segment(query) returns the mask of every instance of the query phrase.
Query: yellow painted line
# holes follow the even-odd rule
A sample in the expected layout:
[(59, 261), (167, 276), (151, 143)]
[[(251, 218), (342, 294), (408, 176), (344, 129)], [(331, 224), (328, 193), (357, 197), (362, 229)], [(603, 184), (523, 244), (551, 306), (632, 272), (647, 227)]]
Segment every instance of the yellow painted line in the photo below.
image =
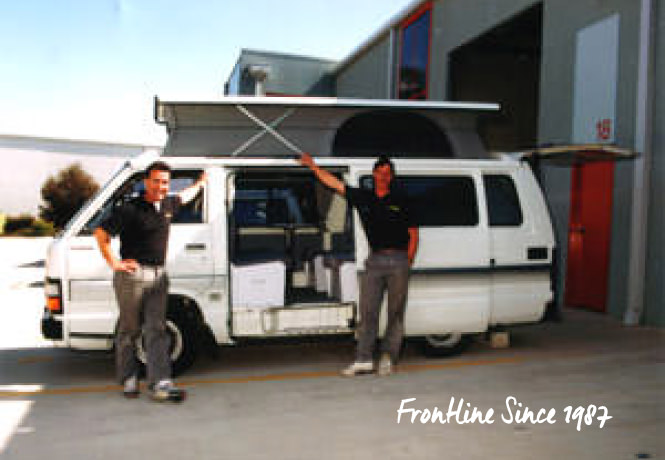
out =
[[(330, 371), (303, 372), (220, 378), (185, 380), (179, 381), (177, 386), (186, 387), (214, 384), (229, 384), (278, 381), (300, 380), (333, 377), (340, 377), (339, 371)], [(21, 396), (54, 395), (67, 395), (114, 392), (120, 392), (123, 388), (118, 385), (103, 385), (101, 386), (67, 387), (61, 388), (42, 388), (30, 390), (0, 391), (0, 398), (5, 398)], [(473, 366), (479, 366), (503, 364), (517, 364), (526, 360), (515, 357), (503, 357), (503, 358), (468, 361), (458, 361), (436, 364), (408, 364), (396, 366), (396, 373), (407, 373), (457, 368)]]
[(398, 370), (404, 370), (408, 372), (413, 372), (463, 367), (472, 366), (478, 366), (500, 364), (512, 364), (524, 362), (526, 359), (515, 357), (504, 357), (502, 358), (488, 359), (472, 361), (459, 361), (441, 364), (426, 364), (402, 365), (396, 366)]

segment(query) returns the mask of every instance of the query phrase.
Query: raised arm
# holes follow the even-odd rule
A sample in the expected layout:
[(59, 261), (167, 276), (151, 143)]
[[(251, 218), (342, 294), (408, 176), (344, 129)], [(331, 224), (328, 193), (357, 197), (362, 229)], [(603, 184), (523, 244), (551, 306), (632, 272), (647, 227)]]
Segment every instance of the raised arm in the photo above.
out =
[(320, 182), (342, 195), (345, 195), (345, 183), (329, 172), (319, 167), (308, 153), (302, 153), (302, 154), (299, 160), (300, 164), (310, 169), (315, 175)]
[(188, 187), (178, 192), (178, 197), (179, 195), (182, 204), (186, 204), (193, 200), (199, 192), (204, 186), (207, 182), (207, 175), (204, 171), (195, 183)]

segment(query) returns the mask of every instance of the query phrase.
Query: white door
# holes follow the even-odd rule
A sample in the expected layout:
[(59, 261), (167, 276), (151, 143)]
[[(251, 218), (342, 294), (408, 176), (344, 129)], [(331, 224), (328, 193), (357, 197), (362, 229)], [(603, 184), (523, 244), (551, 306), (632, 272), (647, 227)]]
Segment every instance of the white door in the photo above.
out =
[[(199, 297), (212, 287), (214, 271), (213, 230), (207, 219), (207, 201), (204, 193), (200, 193), (191, 202), (183, 205), (178, 214), (173, 217), (171, 224), (167, 255), (166, 267), (170, 280), (170, 291), (179, 293), (195, 299)], [(201, 174), (202, 170), (174, 170), (172, 174), (171, 187), (171, 193), (175, 193), (193, 184)]]
[[(112, 284), (113, 274), (101, 255), (92, 232), (114, 207), (142, 191), (141, 174), (136, 174), (127, 181), (88, 222), (75, 237), (68, 240), (67, 275), (69, 282), (66, 312), (70, 338), (81, 343), (85, 341), (87, 347), (108, 347), (115, 331), (118, 312)], [(213, 283), (213, 261), (211, 247), (212, 234), (209, 225), (205, 224), (205, 197), (201, 194), (183, 208), (172, 220), (166, 266), (171, 278), (171, 291), (175, 290), (195, 294), (202, 292)], [(173, 170), (171, 193), (174, 193), (190, 184), (197, 178), (201, 171), (189, 170), (185, 171)], [(114, 254), (119, 255), (119, 238), (113, 238), (112, 247)]]
[[(486, 330), (489, 315), (491, 288), (489, 268), (489, 245), (484, 198), (480, 191), (478, 174), (463, 170), (427, 171), (406, 171), (398, 169), (397, 186), (409, 196), (410, 210), (414, 222), (419, 229), (419, 246), (411, 272), (405, 322), (405, 334), (413, 336), (454, 332), (477, 332)], [(367, 255), (366, 239), (357, 215), (355, 219), (359, 266), (359, 270), (364, 270), (363, 262)], [(357, 173), (355, 179), (361, 187), (371, 187), (371, 171)], [(382, 315), (381, 331), (385, 323), (385, 315)]]
[(544, 312), (547, 303), (552, 297), (550, 273), (554, 241), (545, 204), (534, 178), (528, 170), (521, 168), (514, 171), (485, 171), (483, 178), (487, 199), (492, 268), (492, 305), (490, 319), (490, 325), (538, 321)]

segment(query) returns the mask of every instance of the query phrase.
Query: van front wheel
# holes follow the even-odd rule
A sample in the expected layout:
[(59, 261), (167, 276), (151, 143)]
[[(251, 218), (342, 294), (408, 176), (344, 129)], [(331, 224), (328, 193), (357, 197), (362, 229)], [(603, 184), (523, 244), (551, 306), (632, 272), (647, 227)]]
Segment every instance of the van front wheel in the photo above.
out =
[[(196, 345), (196, 341), (195, 326), (188, 316), (185, 311), (174, 309), (169, 309), (166, 321), (166, 330), (169, 337), (169, 353), (171, 361), (173, 375), (178, 376), (185, 372), (194, 362), (197, 354)], [(142, 334), (137, 341), (136, 351), (137, 357), (144, 366), (147, 363), (147, 359), (144, 344), (144, 336)]]
[(424, 354), (429, 357), (443, 357), (456, 355), (461, 353), (467, 348), (471, 340), (471, 336), (459, 333), (451, 333), (447, 334), (429, 335), (424, 337)]

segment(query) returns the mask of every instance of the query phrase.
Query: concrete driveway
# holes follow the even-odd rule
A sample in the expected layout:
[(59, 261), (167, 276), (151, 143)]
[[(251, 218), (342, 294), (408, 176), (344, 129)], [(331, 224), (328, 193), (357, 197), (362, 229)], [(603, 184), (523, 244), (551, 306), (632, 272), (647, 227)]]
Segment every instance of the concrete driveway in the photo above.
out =
[(113, 381), (113, 358), (105, 353), (84, 353), (52, 348), (38, 336), (38, 321), (42, 306), (38, 258), (41, 242), (0, 241), (0, 254), (11, 244), (18, 254), (2, 261), (0, 288), (0, 457), (10, 459), (258, 458), (287, 459), (336, 458), (485, 459), (557, 459), (561, 458), (604, 459), (664, 458), (665, 452), (665, 374), (663, 365), (665, 336), (662, 330), (638, 327), (626, 328), (607, 316), (579, 311), (565, 311), (563, 321), (513, 329), (510, 349), (491, 349), (487, 343), (477, 342), (464, 355), (449, 359), (424, 359), (415, 343), (409, 344), (397, 374), (386, 378), (370, 376), (348, 379), (338, 377), (337, 371), (351, 359), (354, 344), (345, 341), (222, 348), (218, 359), (204, 358), (178, 382), (189, 390), (189, 398), (183, 405), (155, 404), (145, 396), (131, 401), (123, 399)]

